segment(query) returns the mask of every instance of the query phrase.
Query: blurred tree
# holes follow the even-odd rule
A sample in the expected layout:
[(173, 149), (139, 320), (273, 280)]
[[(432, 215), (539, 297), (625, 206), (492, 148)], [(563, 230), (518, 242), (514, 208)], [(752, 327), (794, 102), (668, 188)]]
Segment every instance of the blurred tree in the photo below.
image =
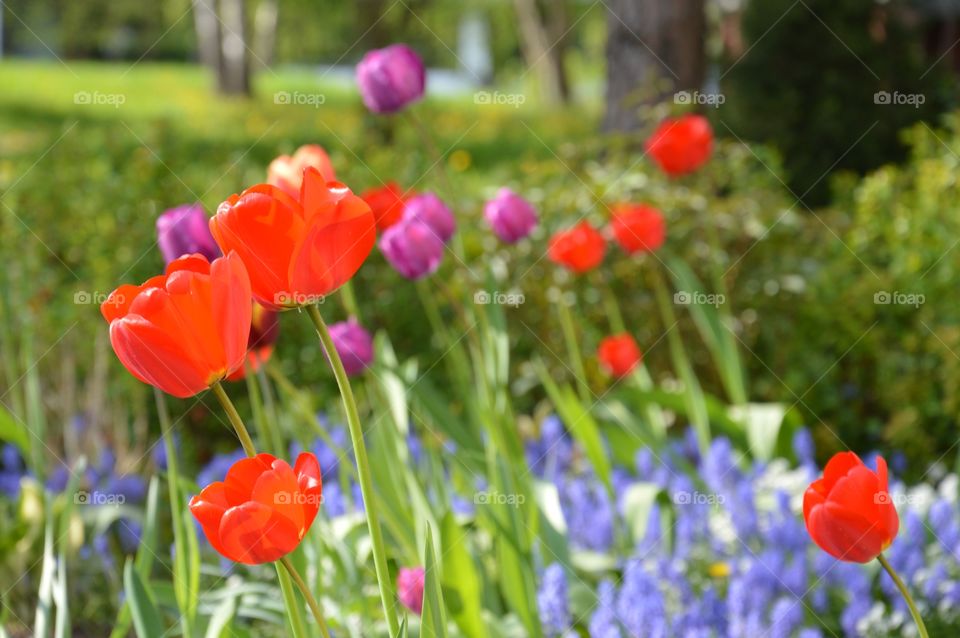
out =
[(743, 15), (743, 30), (748, 48), (730, 64), (723, 87), (727, 98), (722, 120), (742, 139), (773, 143), (783, 155), (787, 184), (808, 206), (821, 205), (829, 201), (831, 172), (850, 169), (860, 173), (902, 158), (905, 150), (899, 138), (900, 131), (910, 124), (938, 113), (947, 103), (943, 72), (936, 63), (923, 59), (920, 35), (903, 12), (904, 2), (868, 0), (809, 0), (795, 5), (794, 0), (758, 0), (749, 3)]
[(706, 20), (703, 0), (607, 0), (608, 16), (606, 113), (603, 128), (608, 131), (629, 131), (640, 127), (638, 109), (642, 104), (658, 101), (679, 90), (700, 88), (704, 80)]
[(553, 104), (566, 102), (569, 97), (569, 86), (563, 63), (567, 36), (570, 29), (567, 7), (565, 1), (551, 1), (549, 7), (543, 6), (536, 0), (514, 0), (523, 54), (528, 66), (538, 77), (542, 97), (545, 102)]
[(218, 90), (222, 93), (233, 95), (249, 95), (251, 90), (250, 76), (249, 47), (247, 39), (247, 8), (245, 0), (193, 0), (194, 18), (201, 61), (215, 72)]

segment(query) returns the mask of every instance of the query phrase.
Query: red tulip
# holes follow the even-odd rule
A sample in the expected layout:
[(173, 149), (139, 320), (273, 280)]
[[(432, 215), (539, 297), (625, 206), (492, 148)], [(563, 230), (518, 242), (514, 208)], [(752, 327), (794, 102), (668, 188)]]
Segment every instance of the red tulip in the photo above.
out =
[(269, 309), (290, 308), (319, 302), (350, 279), (364, 262), (375, 242), (376, 235), (374, 218), (369, 206), (340, 182), (325, 182), (322, 174), (310, 166), (305, 170), (299, 201), (278, 188), (267, 184), (256, 185), (222, 203), (210, 223), (214, 237), (224, 252), (234, 250), (247, 267), (254, 297)]
[(602, 340), (597, 351), (597, 356), (602, 367), (610, 374), (616, 377), (623, 377), (630, 373), (642, 360), (642, 354), (639, 347), (633, 337), (626, 333), (607, 337)]
[(284, 155), (279, 156), (272, 161), (268, 168), (268, 183), (281, 189), (294, 198), (299, 197), (303, 178), (303, 173), (306, 168), (312, 167), (319, 171), (326, 181), (336, 181), (336, 176), (332, 163), (326, 151), (319, 145), (312, 144), (301, 146), (292, 156)]
[(191, 499), (189, 506), (191, 512), (202, 527), (207, 540), (221, 554), (231, 560), (249, 565), (275, 561), (295, 550), (309, 529), (318, 511), (322, 493), (321, 471), (316, 457), (309, 453), (301, 453), (292, 469), (287, 462), (265, 453), (239, 460), (229, 470), (224, 481), (210, 484)]
[(246, 364), (240, 367), (226, 378), (230, 381), (239, 381), (245, 378), (247, 371), (256, 372), (265, 363), (269, 360), (278, 337), (279, 329), (279, 314), (274, 310), (268, 309), (253, 300), (252, 305), (252, 318), (250, 331), (248, 339)]
[(613, 215), (611, 226), (614, 236), (621, 247), (628, 255), (643, 251), (652, 252), (658, 249), (664, 243), (666, 235), (666, 226), (663, 216), (659, 210), (653, 207), (644, 205), (618, 204), (613, 207)]
[(129, 284), (118, 287), (101, 306), (101, 313), (109, 323), (111, 344), (122, 364), (138, 379), (182, 399), (195, 395), (228, 375), (243, 363), (251, 321), (251, 289), (248, 275), (238, 254), (230, 253), (210, 264), (204, 256), (197, 254), (176, 259), (167, 266), (166, 274), (157, 276), (138, 286)]
[(808, 532), (819, 547), (837, 559), (854, 562), (865, 563), (874, 559), (892, 543), (899, 531), (899, 517), (888, 492), (888, 477), (886, 461), (881, 457), (877, 456), (877, 472), (871, 471), (853, 452), (843, 452), (835, 455), (826, 466), (823, 477), (813, 482), (804, 494), (803, 512)]
[(382, 231), (396, 223), (402, 218), (404, 211), (404, 193), (396, 182), (392, 181), (381, 187), (369, 189), (361, 194), (362, 199), (369, 205), (374, 215), (378, 230)]
[(713, 142), (713, 132), (707, 119), (699, 115), (686, 115), (681, 117), (664, 120), (651, 136), (646, 143), (646, 150), (663, 171), (672, 177), (678, 176), (693, 172), (706, 162), (712, 152)]
[(551, 238), (548, 249), (548, 256), (552, 261), (569, 269), (576, 273), (584, 273), (596, 267), (602, 262), (605, 254), (606, 244), (601, 233), (595, 229), (586, 221), (582, 221), (577, 225), (570, 229), (558, 232)]

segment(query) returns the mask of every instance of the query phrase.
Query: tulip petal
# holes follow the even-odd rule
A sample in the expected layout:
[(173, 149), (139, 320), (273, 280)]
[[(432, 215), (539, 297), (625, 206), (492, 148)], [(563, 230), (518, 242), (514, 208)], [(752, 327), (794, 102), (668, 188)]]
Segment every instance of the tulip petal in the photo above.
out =
[(189, 508), (192, 514), (200, 524), (208, 541), (218, 553), (224, 554), (224, 549), (220, 539), (219, 529), (222, 518), (230, 506), (226, 499), (223, 483), (217, 482), (209, 485), (202, 490), (199, 495), (193, 496), (189, 504)]
[(229, 469), (224, 480), (226, 497), (231, 506), (240, 505), (250, 500), (255, 485), (261, 474), (270, 469), (275, 457), (266, 453), (261, 453), (253, 457), (245, 458), (238, 461)]
[(273, 461), (271, 469), (261, 474), (256, 481), (251, 494), (251, 500), (262, 504), (277, 511), (281, 515), (291, 522), (300, 535), (304, 530), (303, 499), (299, 489), (297, 478), (290, 466), (285, 461), (278, 459)]
[(294, 469), (298, 482), (300, 491), (304, 498), (303, 514), (305, 528), (309, 529), (318, 512), (322, 496), (322, 472), (318, 461), (315, 455), (310, 453), (301, 453), (297, 459)]
[(214, 263), (211, 270), (212, 315), (214, 324), (220, 327), (219, 334), (225, 357), (225, 364), (229, 374), (242, 366), (245, 359), (252, 318), (252, 292), (248, 274), (240, 258), (234, 251)]
[(304, 226), (300, 206), (294, 199), (278, 188), (264, 184), (252, 187), (239, 196), (234, 196), (221, 204), (216, 215), (211, 220), (211, 230), (220, 247), (225, 254), (235, 250), (244, 263), (249, 276), (253, 294), (265, 305), (272, 308), (278, 308), (278, 296), (290, 293), (287, 276), (291, 255), (303, 234)]
[(300, 533), (289, 520), (273, 509), (261, 503), (251, 501), (232, 508), (225, 513), (220, 525), (220, 537), (224, 551), (224, 555), (234, 561), (246, 564), (259, 564), (276, 560), (294, 550), (300, 542)]
[(123, 365), (138, 379), (179, 398), (188, 398), (207, 388), (206, 374), (184, 349), (182, 343), (175, 342), (172, 336), (139, 315), (129, 314), (123, 318), (112, 322), (110, 326), (110, 340), (115, 352)]
[(301, 196), (304, 202), (304, 214), (308, 224), (303, 239), (295, 248), (288, 275), (292, 291), (300, 295), (325, 295), (337, 289), (354, 275), (366, 259), (375, 244), (376, 236), (374, 218), (369, 206), (343, 186), (333, 182), (321, 187), (317, 171), (308, 168), (304, 175), (304, 182)]

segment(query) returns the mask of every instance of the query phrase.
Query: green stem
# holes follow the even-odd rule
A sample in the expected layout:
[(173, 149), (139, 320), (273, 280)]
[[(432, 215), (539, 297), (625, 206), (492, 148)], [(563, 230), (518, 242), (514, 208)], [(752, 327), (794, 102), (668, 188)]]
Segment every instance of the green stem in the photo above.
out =
[(399, 623), (394, 612), (394, 600), (390, 575), (387, 564), (382, 531), (377, 511), (371, 471), (356, 403), (345, 369), (326, 325), (316, 305), (306, 306), (307, 311), (315, 326), (339, 386), (354, 450), (358, 471), (360, 486), (367, 518), (368, 529), (371, 537), (372, 549), (381, 600), (389, 630), (390, 636), (397, 636), (400, 630)]
[(193, 637), (192, 617), (187, 604), (189, 586), (187, 561), (188, 551), (183, 535), (185, 530), (178, 481), (178, 468), (177, 455), (172, 428), (163, 393), (159, 389), (154, 388), (155, 399), (161, 428), (161, 432), (166, 454), (166, 475), (169, 501), (173, 525), (174, 548), (174, 573), (175, 583), (174, 589), (180, 611), (183, 635), (187, 638)]
[(907, 603), (914, 621), (916, 624), (921, 638), (929, 638), (929, 635), (917, 607), (905, 584), (884, 556), (880, 554), (877, 559), (893, 580)]
[(569, 357), (573, 366), (580, 398), (588, 407), (591, 402), (591, 392), (587, 383), (585, 368), (577, 337), (572, 315), (562, 295), (558, 302), (560, 320), (565, 339)]
[(223, 388), (220, 382), (214, 382), (210, 387), (219, 400), (236, 432), (246, 454), (250, 457), (256, 456), (257, 452), (252, 440), (239, 414), (234, 405)]
[(296, 585), (300, 590), (307, 602), (319, 626), (323, 638), (330, 638), (330, 633), (321, 609), (318, 603), (306, 583), (287, 556), (280, 559), (280, 563), (284, 566)]
[(301, 606), (296, 597), (296, 593), (294, 587), (290, 574), (282, 568), (278, 561), (274, 563), (281, 592), (285, 607), (288, 611), (287, 615), (291, 631), (293, 638), (308, 638), (309, 635), (307, 631), (305, 617)]
[(348, 315), (360, 320), (360, 316), (359, 307), (352, 286), (352, 281), (347, 281), (340, 289), (342, 301), (345, 309)]

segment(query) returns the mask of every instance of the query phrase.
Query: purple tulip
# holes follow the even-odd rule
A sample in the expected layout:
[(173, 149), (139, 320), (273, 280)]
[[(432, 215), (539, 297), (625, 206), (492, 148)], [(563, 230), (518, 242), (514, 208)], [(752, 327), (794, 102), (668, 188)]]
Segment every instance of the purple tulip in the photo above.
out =
[(398, 597), (402, 604), (418, 615), (422, 614), (424, 583), (425, 581), (425, 571), (423, 567), (400, 567), (397, 578), (397, 585)]
[(513, 244), (528, 236), (536, 226), (538, 222), (537, 213), (533, 205), (516, 193), (507, 188), (501, 188), (495, 198), (486, 203), (484, 209), (484, 216), (499, 239), (506, 243)]
[(343, 363), (345, 371), (350, 377), (362, 373), (373, 361), (374, 356), (372, 336), (353, 317), (346, 321), (333, 324), (329, 327), (330, 336)]
[(380, 114), (389, 114), (402, 110), (406, 105), (423, 97), (425, 86), (425, 70), (422, 60), (414, 50), (404, 44), (395, 44), (382, 49), (367, 52), (357, 67), (357, 80), (363, 101), (370, 111)]
[(412, 197), (404, 202), (404, 217), (416, 218), (428, 225), (438, 236), (445, 243), (451, 238), (456, 229), (456, 221), (451, 211), (438, 196), (432, 193), (424, 193)]
[(222, 254), (213, 237), (209, 227), (209, 220), (202, 206), (198, 204), (187, 204), (166, 211), (157, 219), (156, 226), (159, 246), (166, 264), (186, 254), (200, 253), (212, 261)]
[(436, 271), (442, 259), (445, 247), (443, 242), (437, 232), (419, 218), (406, 216), (383, 232), (380, 242), (380, 248), (387, 260), (400, 274), (409, 279), (418, 279)]

